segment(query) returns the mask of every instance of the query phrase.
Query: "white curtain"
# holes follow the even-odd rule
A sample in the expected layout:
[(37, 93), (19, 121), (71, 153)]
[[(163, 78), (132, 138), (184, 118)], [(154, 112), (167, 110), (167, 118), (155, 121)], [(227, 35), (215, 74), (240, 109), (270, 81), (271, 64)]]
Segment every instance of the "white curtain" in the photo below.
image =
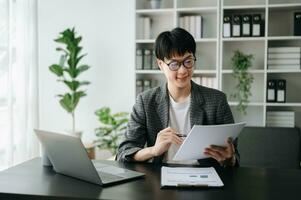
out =
[(4, 169), (11, 166), (39, 155), (39, 146), (36, 138), (34, 134), (33, 129), (38, 127), (38, 91), (37, 40), (37, 0), (0, 0), (0, 78), (0, 169)]

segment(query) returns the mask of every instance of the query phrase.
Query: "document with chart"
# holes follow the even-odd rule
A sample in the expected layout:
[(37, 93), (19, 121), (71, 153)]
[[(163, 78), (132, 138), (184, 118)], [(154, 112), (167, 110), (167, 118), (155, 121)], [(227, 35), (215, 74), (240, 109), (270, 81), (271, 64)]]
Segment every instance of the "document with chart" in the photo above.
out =
[(164, 167), (164, 165), (161, 169), (161, 187), (215, 187), (221, 187), (225, 185), (223, 183), (216, 171), (213, 167), (206, 168), (202, 168), (180, 167)]

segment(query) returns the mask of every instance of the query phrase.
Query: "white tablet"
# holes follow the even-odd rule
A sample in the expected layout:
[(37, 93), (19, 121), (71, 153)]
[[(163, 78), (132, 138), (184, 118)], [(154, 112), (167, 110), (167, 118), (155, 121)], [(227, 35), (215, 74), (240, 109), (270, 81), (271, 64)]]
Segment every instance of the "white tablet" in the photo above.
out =
[(226, 146), (226, 139), (230, 136), (233, 140), (238, 137), (239, 134), (246, 124), (246, 122), (242, 122), (238, 123), (231, 124), (213, 125), (194, 125), (181, 146), (172, 160), (195, 160), (209, 157), (203, 154), (205, 148), (211, 145)]

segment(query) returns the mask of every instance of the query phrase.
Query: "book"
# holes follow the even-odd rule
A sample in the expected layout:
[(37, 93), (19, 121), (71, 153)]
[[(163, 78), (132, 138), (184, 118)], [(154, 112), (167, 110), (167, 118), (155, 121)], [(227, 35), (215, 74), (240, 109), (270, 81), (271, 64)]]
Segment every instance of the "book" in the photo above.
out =
[(268, 65), (268, 69), (274, 69), (279, 70), (277, 69), (286, 70), (298, 70), (300, 69), (300, 65)]
[(301, 47), (269, 47), (268, 49), (268, 53), (301, 53)]
[(300, 59), (268, 59), (268, 65), (281, 65), (283, 64), (288, 65), (292, 64), (293, 65), (300, 65)]
[(267, 111), (267, 116), (294, 116), (295, 114), (295, 112), (291, 111)]
[(268, 55), (268, 59), (301, 59), (301, 54), (299, 53), (269, 53)]

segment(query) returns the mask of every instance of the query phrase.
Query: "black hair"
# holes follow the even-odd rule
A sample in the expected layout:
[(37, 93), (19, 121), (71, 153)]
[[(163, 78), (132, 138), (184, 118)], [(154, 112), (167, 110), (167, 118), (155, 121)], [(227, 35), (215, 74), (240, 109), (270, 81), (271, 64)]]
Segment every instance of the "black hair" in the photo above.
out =
[(174, 28), (173, 30), (160, 33), (157, 38), (155, 44), (155, 49), (156, 57), (161, 60), (164, 60), (164, 58), (170, 59), (173, 56), (177, 54), (178, 55), (183, 55), (187, 52), (192, 53), (195, 57), (196, 45), (195, 41), (192, 35), (187, 31), (181, 28)]

